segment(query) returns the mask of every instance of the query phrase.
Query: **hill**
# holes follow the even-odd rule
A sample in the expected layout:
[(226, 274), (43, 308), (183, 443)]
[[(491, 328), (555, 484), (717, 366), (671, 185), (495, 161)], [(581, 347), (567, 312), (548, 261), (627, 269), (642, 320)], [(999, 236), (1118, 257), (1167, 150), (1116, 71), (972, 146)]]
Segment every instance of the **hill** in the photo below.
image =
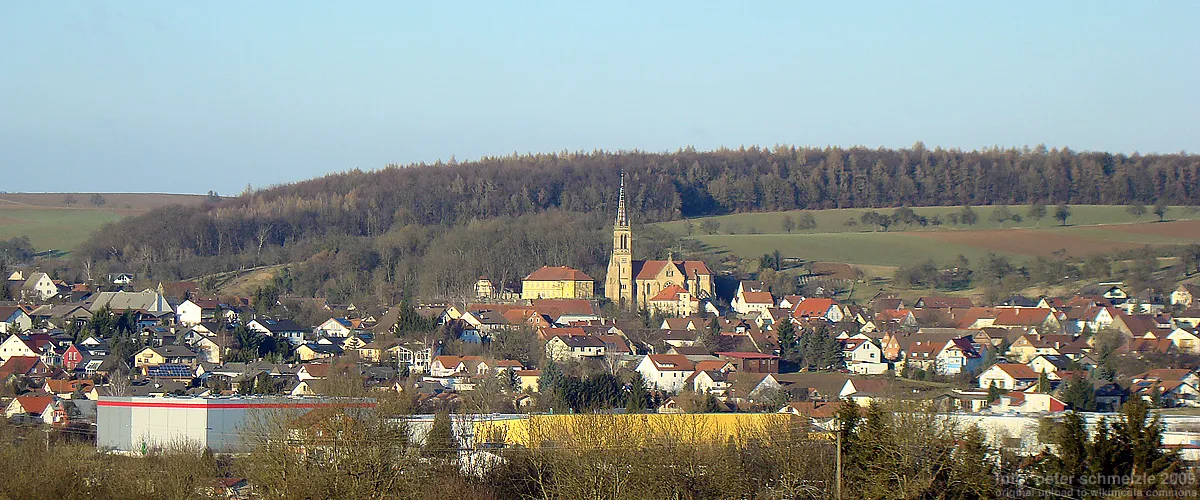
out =
[(27, 236), (36, 249), (43, 251), (52, 250), (69, 251), (77, 246), (105, 224), (145, 213), (154, 209), (170, 205), (198, 205), (205, 200), (206, 196), (151, 193), (98, 193), (104, 200), (103, 205), (94, 205), (91, 200), (96, 193), (0, 193), (0, 239)]
[[(1019, 261), (1039, 257), (1075, 257), (1137, 249), (1147, 245), (1180, 245), (1200, 242), (1200, 213), (1191, 207), (1171, 207), (1167, 215), (1174, 220), (1159, 223), (1154, 215), (1133, 216), (1124, 206), (1072, 206), (1068, 226), (1059, 226), (1057, 221), (1028, 219), (1000, 222), (987, 218), (995, 207), (975, 207), (979, 220), (972, 225), (943, 223), (938, 225), (894, 224), (887, 232), (875, 227), (864, 228), (860, 220), (870, 209), (856, 209), (739, 214), (665, 222), (655, 225), (673, 234), (697, 240), (711, 251), (753, 259), (778, 249), (784, 257), (871, 265), (902, 266), (926, 261), (949, 262), (961, 254), (973, 261), (993, 252)], [(920, 217), (947, 219), (952, 214), (961, 212), (961, 207), (919, 207), (912, 210)], [(816, 228), (785, 230), (783, 221), (788, 217), (794, 222), (809, 214), (816, 223)], [(1024, 214), (1028, 207), (1006, 207), (1011, 213)], [(891, 210), (878, 210), (891, 215)], [(855, 225), (845, 225), (851, 219)]]
[[(509, 286), (540, 265), (573, 265), (591, 274), (603, 271), (607, 256), (607, 242), (620, 176), (624, 171), (630, 212), (635, 223), (647, 224), (692, 217), (786, 210), (1011, 203), (1118, 204), (1159, 201), (1183, 205), (1200, 196), (1200, 156), (1182, 154), (1134, 156), (1043, 149), (963, 151), (926, 149), (919, 144), (909, 149), (757, 147), (700, 152), (689, 149), (671, 153), (619, 152), (544, 154), (483, 159), (466, 163), (396, 166), (369, 172), (356, 170), (263, 190), (215, 204), (164, 207), (104, 228), (81, 246), (75, 257), (106, 269), (120, 269), (162, 279), (186, 278), (265, 265), (296, 264), (296, 291), (347, 299), (367, 293), (386, 303), (402, 297), (440, 297), (464, 291), (482, 274)], [(639, 255), (663, 255), (674, 236), (667, 231), (652, 227), (638, 231)]]

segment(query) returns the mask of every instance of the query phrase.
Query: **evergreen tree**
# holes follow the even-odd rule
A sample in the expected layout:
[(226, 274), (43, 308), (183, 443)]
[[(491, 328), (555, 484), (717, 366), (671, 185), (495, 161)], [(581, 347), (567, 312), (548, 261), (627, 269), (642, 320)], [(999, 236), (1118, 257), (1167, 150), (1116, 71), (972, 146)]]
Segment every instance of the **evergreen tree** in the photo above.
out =
[(1063, 393), (1064, 402), (1068, 404), (1074, 411), (1096, 411), (1095, 390), (1091, 383), (1086, 377), (1080, 376), (1076, 376), (1069, 380)]
[(1036, 384), (1036, 391), (1040, 393), (1045, 394), (1049, 393), (1051, 386), (1050, 380), (1045, 372), (1041, 372)]
[(0, 300), (6, 301), (13, 299), (10, 288), (8, 285), (8, 279), (10, 272), (7, 261), (6, 259), (0, 258)]
[(640, 372), (635, 372), (629, 383), (631, 387), (626, 395), (626, 410), (630, 413), (637, 413), (650, 407), (651, 403), (651, 396), (649, 392), (646, 388), (646, 384), (644, 379)]
[(988, 400), (988, 404), (992, 404), (1002, 395), (1002, 391), (994, 379), (989, 386), (987, 394)]
[(777, 337), (780, 347), (780, 357), (785, 360), (793, 362), (797, 360), (796, 343), (797, 342), (795, 325), (789, 319), (784, 318), (777, 329)]
[(422, 451), (425, 456), (435, 458), (448, 459), (456, 457), (459, 444), (453, 428), (453, 423), (449, 414), (445, 412), (439, 412), (435, 416), (430, 429), (426, 435)]

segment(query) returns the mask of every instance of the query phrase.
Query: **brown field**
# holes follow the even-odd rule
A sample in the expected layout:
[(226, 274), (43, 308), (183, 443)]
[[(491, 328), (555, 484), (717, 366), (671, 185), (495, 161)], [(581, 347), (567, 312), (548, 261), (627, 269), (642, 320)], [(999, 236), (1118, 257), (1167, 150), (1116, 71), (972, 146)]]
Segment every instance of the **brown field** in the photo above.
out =
[(1177, 220), (1158, 223), (1138, 224), (1122, 225), (1120, 230), (1124, 232), (1157, 236), (1182, 238), (1200, 240), (1200, 220)]
[(1188, 220), (1159, 223), (1120, 224), (1100, 226), (1071, 226), (1062, 228), (979, 230), (910, 233), (921, 237), (1003, 253), (1031, 256), (1048, 256), (1061, 255), (1080, 257), (1098, 253), (1107, 253), (1134, 250), (1148, 246), (1166, 244), (1178, 244), (1200, 240), (1200, 221)]

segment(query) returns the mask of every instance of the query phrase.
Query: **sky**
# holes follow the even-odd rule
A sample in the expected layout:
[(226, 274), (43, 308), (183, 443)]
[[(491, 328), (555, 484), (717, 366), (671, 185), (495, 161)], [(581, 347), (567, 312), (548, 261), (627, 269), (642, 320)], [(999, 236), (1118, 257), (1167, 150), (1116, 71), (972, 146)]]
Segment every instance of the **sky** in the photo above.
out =
[(1032, 2), (703, 2), (522, 2), (280, 1), (128, 2), (4, 2), (0, 12), (0, 190), (35, 192), (83, 191), (239, 194), (247, 185), (259, 188), (351, 169), (532, 152), (619, 150), (665, 151), (758, 145), (906, 147), (914, 143), (967, 149), (1035, 145), (1130, 153), (1200, 152), (1200, 2)]

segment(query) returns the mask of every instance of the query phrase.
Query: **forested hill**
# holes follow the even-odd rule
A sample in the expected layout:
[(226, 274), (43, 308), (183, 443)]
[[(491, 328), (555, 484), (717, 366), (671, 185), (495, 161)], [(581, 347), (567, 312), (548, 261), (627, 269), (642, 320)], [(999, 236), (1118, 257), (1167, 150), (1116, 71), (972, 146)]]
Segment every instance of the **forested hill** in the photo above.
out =
[[(614, 211), (619, 174), (624, 170), (632, 218), (639, 223), (735, 212), (825, 208), (1046, 203), (1099, 204), (1151, 203), (1192, 204), (1200, 193), (1200, 156), (1183, 154), (1134, 156), (1046, 149), (969, 151), (927, 149), (919, 144), (910, 149), (760, 148), (698, 152), (691, 149), (662, 154), (637, 152), (512, 156), (461, 163), (397, 166), (369, 172), (351, 171), (259, 191), (213, 205), (164, 208), (105, 227), (74, 254), (108, 269), (118, 267), (164, 277), (189, 277), (237, 266), (302, 261), (321, 250), (340, 253), (350, 239), (380, 237), (407, 227), (432, 231), (431, 239), (474, 220), (536, 216), (547, 212), (592, 215), (577, 230), (599, 230)], [(362, 270), (371, 272), (380, 256), (377, 250)]]

